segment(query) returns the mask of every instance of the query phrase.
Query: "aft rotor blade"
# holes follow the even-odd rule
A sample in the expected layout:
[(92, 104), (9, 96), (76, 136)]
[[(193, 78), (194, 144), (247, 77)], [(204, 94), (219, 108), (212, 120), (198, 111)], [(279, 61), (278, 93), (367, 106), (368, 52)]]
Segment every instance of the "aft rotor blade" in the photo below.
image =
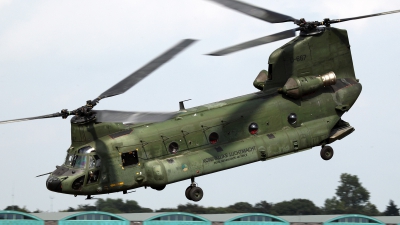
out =
[(99, 122), (110, 122), (133, 123), (148, 123), (161, 122), (172, 118), (178, 114), (177, 112), (134, 112), (124, 111), (102, 110), (95, 110), (96, 116), (96, 121)]
[(391, 14), (398, 13), (400, 12), (400, 10), (394, 10), (396, 11), (391, 11), (385, 12), (374, 14), (367, 15), (355, 17), (340, 19), (338, 19), (330, 20), (330, 24), (343, 22), (351, 20), (355, 20), (360, 19), (371, 17), (379, 16)]
[(234, 0), (211, 0), (234, 10), (236, 10), (247, 15), (260, 19), (267, 22), (273, 23), (277, 23), (293, 21), (297, 21), (297, 20), (290, 16), (282, 14), (255, 6), (242, 2)]
[(64, 114), (59, 113), (55, 113), (53, 114), (45, 115), (41, 116), (25, 118), (17, 119), (12, 120), (0, 121), (0, 124), (4, 124), (18, 122), (33, 120), (40, 119), (52, 118), (56, 117), (60, 117)]
[(180, 52), (197, 40), (185, 39), (180, 42), (176, 45), (164, 53), (147, 64), (138, 70), (119, 82), (109, 89), (101, 94), (98, 98), (100, 99), (109, 97), (121, 94), (125, 92), (150, 74), (162, 65), (171, 59)]
[(295, 35), (297, 28), (295, 29), (287, 30), (282, 32), (263, 37), (246, 42), (233, 46), (223, 49), (209, 54), (207, 55), (217, 56), (221, 56), (225, 55), (242, 50), (246, 49), (265, 44), (296, 36)]

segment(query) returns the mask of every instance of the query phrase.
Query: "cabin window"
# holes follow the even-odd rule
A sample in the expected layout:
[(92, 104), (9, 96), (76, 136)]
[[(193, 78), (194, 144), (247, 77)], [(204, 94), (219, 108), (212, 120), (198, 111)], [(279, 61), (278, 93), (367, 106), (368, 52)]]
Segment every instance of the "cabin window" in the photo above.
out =
[(249, 133), (253, 135), (257, 134), (258, 130), (258, 126), (257, 123), (251, 123), (249, 126), (248, 131), (249, 129)]
[(100, 160), (99, 156), (95, 155), (91, 156), (89, 156), (89, 168), (91, 168), (100, 167), (101, 165), (101, 158)]
[(297, 121), (297, 115), (294, 113), (290, 113), (288, 117), (288, 120), (289, 124), (293, 124), (292, 125), (296, 123)]
[(121, 154), (122, 163), (123, 167), (133, 165), (135, 165), (139, 163), (138, 155), (137, 150), (133, 150), (135, 151), (132, 151), (124, 153)]
[(216, 144), (218, 142), (219, 136), (216, 132), (214, 132), (210, 134), (209, 137), (209, 142), (212, 144)]
[(176, 153), (179, 149), (179, 145), (175, 142), (173, 142), (169, 144), (168, 149), (171, 154), (172, 154)]
[(99, 175), (99, 170), (95, 171), (89, 171), (88, 175), (88, 179), (87, 184), (94, 183), (98, 181)]

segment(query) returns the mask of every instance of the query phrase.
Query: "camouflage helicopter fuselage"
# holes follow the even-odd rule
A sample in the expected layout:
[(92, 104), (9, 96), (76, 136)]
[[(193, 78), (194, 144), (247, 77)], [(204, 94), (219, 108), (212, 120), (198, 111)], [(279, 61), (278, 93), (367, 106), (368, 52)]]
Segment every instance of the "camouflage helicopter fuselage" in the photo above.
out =
[(354, 130), (349, 124), (341, 120), (341, 116), (353, 106), (361, 91), (361, 85), (355, 77), (347, 31), (329, 27), (320, 30), (315, 34), (301, 35), (273, 52), (270, 57), (268, 71), (262, 71), (253, 84), (262, 91), (218, 102), (183, 110), (174, 118), (163, 122), (146, 124), (98, 123), (94, 120), (89, 122), (80, 123), (78, 118), (71, 119), (71, 130), (72, 144), (68, 150), (66, 162), (55, 170), (47, 179), (47, 188), (52, 191), (76, 195), (92, 195), (123, 191), (145, 186), (161, 190), (168, 184), (259, 161), (263, 161), (309, 149), (316, 146), (323, 146), (346, 136)]

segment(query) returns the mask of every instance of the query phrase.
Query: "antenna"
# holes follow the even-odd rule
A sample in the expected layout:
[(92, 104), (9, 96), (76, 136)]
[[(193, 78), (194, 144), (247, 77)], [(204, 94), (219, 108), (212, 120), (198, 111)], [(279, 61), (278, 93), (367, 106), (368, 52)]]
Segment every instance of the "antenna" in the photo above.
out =
[(180, 111), (184, 111), (185, 109), (184, 103), (185, 101), (189, 101), (192, 99), (189, 99), (185, 100), (179, 102)]
[(14, 212), (14, 183), (13, 181), (12, 194), (12, 209)]
[(50, 196), (50, 212), (53, 212), (53, 202), (54, 196)]

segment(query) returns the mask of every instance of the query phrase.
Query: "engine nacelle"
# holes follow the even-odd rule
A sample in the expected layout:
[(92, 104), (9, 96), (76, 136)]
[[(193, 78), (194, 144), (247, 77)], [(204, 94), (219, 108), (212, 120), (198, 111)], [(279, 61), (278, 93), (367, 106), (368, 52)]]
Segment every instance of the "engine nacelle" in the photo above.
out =
[(323, 75), (315, 76), (309, 76), (301, 77), (289, 78), (284, 86), (279, 91), (289, 96), (290, 97), (297, 99), (305, 95), (313, 92), (323, 87), (334, 85), (336, 82), (336, 77), (335, 73), (331, 71)]

